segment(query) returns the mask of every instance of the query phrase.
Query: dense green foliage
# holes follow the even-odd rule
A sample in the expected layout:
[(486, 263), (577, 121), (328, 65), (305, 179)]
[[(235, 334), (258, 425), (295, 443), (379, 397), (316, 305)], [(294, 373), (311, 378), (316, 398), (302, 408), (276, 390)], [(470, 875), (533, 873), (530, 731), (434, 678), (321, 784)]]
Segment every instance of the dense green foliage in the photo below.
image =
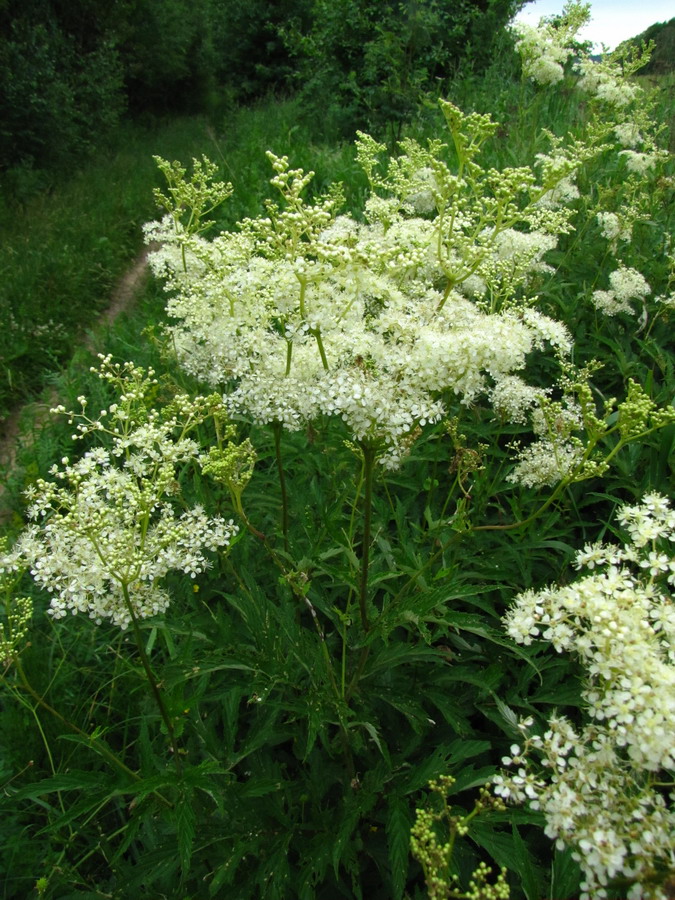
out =
[(119, 122), (123, 112), (204, 111), (212, 97), (215, 63), (209, 19), (210, 4), (205, 2), (143, 0), (104, 2), (41, 0), (5, 0), (0, 9), (0, 168), (15, 166), (55, 167), (99, 144)]
[(109, 304), (111, 292), (142, 244), (141, 225), (152, 212), (152, 201), (147, 188), (155, 178), (151, 154), (161, 152), (184, 156), (214, 145), (206, 134), (204, 121), (185, 119), (148, 128), (129, 125), (119, 129), (113, 142), (84, 168), (52, 184), (43, 173), (24, 169), (13, 172), (13, 196), (8, 195), (0, 209), (0, 239), (3, 245), (5, 272), (0, 289), (0, 318), (4, 325), (0, 337), (0, 418), (37, 391), (71, 355), (76, 341)]
[(439, 0), (387, 0), (383, 2), (356, 0), (312, 0), (308, 28), (291, 21), (283, 30), (296, 62), (294, 82), (311, 114), (321, 116), (327, 128), (350, 135), (356, 127), (380, 130), (388, 126), (396, 132), (417, 108), (424, 92), (437, 89), (447, 78), (461, 69), (483, 70), (498, 49), (497, 45), (505, 37), (504, 26), (523, 4), (517, 0), (460, 0), (450, 3)]
[(131, 114), (171, 112), (221, 114), (233, 100), (250, 100), (274, 89), (302, 87), (304, 100), (313, 99), (319, 108), (328, 96), (330, 109), (350, 131), (367, 120), (383, 123), (410, 114), (421, 88), (427, 88), (465, 63), (484, 65), (502, 25), (520, 4), (520, 0), (464, 0), (452, 3), (433, 0), (379, 4), (352, 0), (335, 4), (309, 0), (259, 1), (243, 4), (238, 0), (71, 0), (4, 0), (0, 7), (0, 167), (57, 167), (101, 142), (127, 110)]

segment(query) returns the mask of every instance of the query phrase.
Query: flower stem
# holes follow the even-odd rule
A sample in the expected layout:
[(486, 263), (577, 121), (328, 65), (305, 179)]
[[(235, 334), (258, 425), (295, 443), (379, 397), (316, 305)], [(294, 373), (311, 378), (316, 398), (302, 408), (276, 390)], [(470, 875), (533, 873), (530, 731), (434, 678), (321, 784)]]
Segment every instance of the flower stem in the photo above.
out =
[(122, 586), (124, 601), (130, 615), (135, 639), (143, 667), (161, 716), (165, 724), (171, 745), (176, 769), (179, 776), (183, 775), (179, 751), (175, 735), (173, 724), (150, 664), (143, 642), (137, 618), (134, 612), (127, 586), (123, 582)]
[(368, 631), (370, 626), (367, 611), (367, 590), (372, 521), (372, 509), (374, 470), (377, 453), (375, 448), (362, 443), (361, 447), (363, 454), (364, 496), (363, 532), (361, 554), (361, 572), (359, 590), (359, 603), (361, 622), (364, 632)]
[(281, 452), (281, 431), (282, 427), (280, 422), (274, 422), (273, 427), (275, 446), (275, 453), (281, 494), (282, 506), (282, 531), (284, 542), (284, 548), (288, 552), (288, 537), (289, 521), (288, 498), (282, 457)]
[(310, 334), (315, 338), (320, 355), (323, 367), (325, 371), (329, 371), (329, 367), (325, 350), (322, 340), (321, 335), (320, 329), (310, 329)]

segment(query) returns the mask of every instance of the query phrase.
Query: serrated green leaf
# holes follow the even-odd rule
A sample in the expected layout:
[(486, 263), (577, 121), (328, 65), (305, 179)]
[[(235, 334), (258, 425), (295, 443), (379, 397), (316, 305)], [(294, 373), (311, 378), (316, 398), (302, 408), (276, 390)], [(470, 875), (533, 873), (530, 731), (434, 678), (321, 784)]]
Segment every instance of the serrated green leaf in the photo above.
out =
[(579, 865), (573, 858), (573, 848), (567, 848), (560, 850), (556, 848), (551, 872), (551, 882), (550, 897), (563, 900), (578, 896), (581, 877), (581, 871)]
[(478, 819), (471, 824), (469, 836), (472, 840), (488, 852), (497, 865), (505, 868), (517, 874), (521, 881), (528, 900), (541, 900), (541, 879), (533, 859), (517, 830), (514, 823), (511, 834), (501, 831), (497, 831), (490, 822)]
[(500, 698), (495, 695), (494, 698), (498, 711), (501, 717), (506, 725), (508, 730), (515, 736), (520, 736), (521, 734), (519, 727), (518, 729), (519, 718), (517, 714), (505, 703)]
[(19, 789), (12, 794), (14, 800), (27, 799), (36, 799), (44, 795), (58, 791), (77, 790), (89, 790), (94, 789), (98, 792), (106, 780), (107, 776), (101, 773), (91, 773), (76, 771), (52, 776), (35, 783)]
[(551, 704), (557, 706), (569, 706), (580, 707), (582, 703), (580, 684), (575, 679), (571, 678), (565, 683), (563, 683), (549, 689), (544, 689), (532, 696), (532, 704)]
[(398, 795), (391, 795), (388, 800), (385, 830), (386, 830), (392, 881), (392, 900), (400, 900), (403, 894), (408, 873), (410, 850), (410, 832), (412, 825), (412, 816), (408, 804), (405, 799)]
[(521, 836), (515, 823), (512, 823), (512, 833), (514, 844), (514, 858), (511, 868), (519, 874), (524, 892), (528, 900), (539, 900), (543, 896), (540, 881), (534, 861), (526, 845)]
[(418, 765), (414, 767), (402, 785), (401, 790), (406, 793), (414, 793), (425, 787), (429, 781), (436, 778), (441, 774), (447, 774), (449, 766), (449, 755), (447, 747), (438, 747), (435, 752)]
[(382, 744), (380, 738), (377, 728), (371, 722), (350, 722), (350, 728), (359, 727), (363, 727), (377, 747), (384, 759), (389, 760), (389, 754), (386, 749)]
[(218, 897), (218, 892), (222, 886), (232, 884), (240, 862), (250, 852), (250, 847), (244, 842), (239, 842), (230, 852), (227, 861), (216, 870), (213, 877), (209, 883), (209, 897)]
[(497, 773), (494, 766), (485, 766), (475, 770), (473, 763), (470, 764), (465, 764), (456, 772), (452, 772), (455, 781), (447, 792), (449, 796), (470, 790), (476, 787), (485, 785), (492, 780), (493, 776)]
[(242, 785), (238, 795), (245, 797), (258, 797), (277, 792), (281, 787), (281, 783), (278, 778), (262, 777), (254, 777)]
[(483, 753), (487, 751), (491, 748), (492, 744), (488, 741), (468, 739), (456, 739), (450, 743), (446, 749), (447, 756), (451, 765), (455, 765), (465, 760)]
[(432, 703), (440, 712), (445, 722), (451, 725), (454, 730), (461, 733), (467, 731), (469, 727), (468, 721), (461, 708), (459, 703), (453, 699), (451, 695), (441, 690), (435, 690), (428, 687), (425, 691), (425, 695), (428, 701)]
[(189, 873), (194, 838), (196, 829), (196, 817), (192, 802), (191, 792), (184, 791), (174, 807), (174, 813), (181, 870), (184, 877)]

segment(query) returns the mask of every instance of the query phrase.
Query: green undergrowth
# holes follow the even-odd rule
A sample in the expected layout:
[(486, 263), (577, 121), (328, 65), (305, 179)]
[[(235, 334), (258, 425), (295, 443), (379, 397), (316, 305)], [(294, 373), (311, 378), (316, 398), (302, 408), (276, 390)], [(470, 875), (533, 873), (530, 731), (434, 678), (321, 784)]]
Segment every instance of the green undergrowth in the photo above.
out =
[(149, 189), (156, 179), (152, 153), (163, 153), (184, 158), (204, 150), (208, 142), (201, 120), (185, 119), (143, 127), (130, 125), (120, 129), (110, 149), (103, 150), (76, 170), (41, 184), (22, 185), (7, 193), (0, 209), (0, 240), (3, 246), (3, 274), (0, 290), (0, 317), (4, 323), (0, 341), (0, 419), (40, 389), (48, 374), (58, 371), (68, 361), (79, 338), (109, 304), (112, 291), (142, 245), (141, 225), (154, 212)]

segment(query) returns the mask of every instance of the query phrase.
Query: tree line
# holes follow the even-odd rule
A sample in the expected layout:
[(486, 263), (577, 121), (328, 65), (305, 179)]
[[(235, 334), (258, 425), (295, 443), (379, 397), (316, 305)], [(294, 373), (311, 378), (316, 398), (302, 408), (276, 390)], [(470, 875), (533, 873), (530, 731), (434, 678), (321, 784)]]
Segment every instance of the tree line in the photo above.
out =
[(309, 112), (321, 110), (342, 133), (404, 118), (419, 100), (419, 94), (468, 63), (478, 69), (487, 64), (508, 20), (528, 0), (229, 0), (0, 0), (0, 170), (19, 165), (55, 168), (97, 145), (125, 116), (137, 117), (149, 114), (206, 113), (219, 118), (230, 104), (247, 102), (275, 90), (300, 92)]

